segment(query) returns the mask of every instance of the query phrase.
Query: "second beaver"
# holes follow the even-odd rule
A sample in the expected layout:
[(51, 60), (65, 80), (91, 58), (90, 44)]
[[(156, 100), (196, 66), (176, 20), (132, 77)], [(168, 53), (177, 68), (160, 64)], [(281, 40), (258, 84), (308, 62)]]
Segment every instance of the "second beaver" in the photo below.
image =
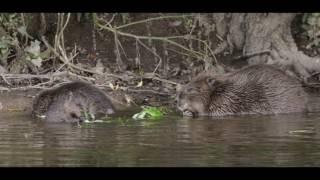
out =
[(282, 113), (307, 112), (308, 95), (302, 86), (300, 81), (286, 74), (282, 71), (270, 65), (253, 65), (237, 71), (227, 74), (214, 77), (213, 75), (207, 74), (201, 74), (182, 87), (177, 92), (177, 108), (182, 112), (184, 116), (218, 116), (242, 114), (275, 114)]
[(46, 121), (55, 122), (80, 122), (85, 120), (87, 114), (95, 117), (93, 118), (98, 118), (115, 113), (115, 109), (111, 102), (108, 98), (104, 92), (90, 84), (85, 82), (79, 81), (64, 84), (59, 87), (47, 90), (42, 91), (34, 100), (32, 113), (33, 117), (43, 117)]

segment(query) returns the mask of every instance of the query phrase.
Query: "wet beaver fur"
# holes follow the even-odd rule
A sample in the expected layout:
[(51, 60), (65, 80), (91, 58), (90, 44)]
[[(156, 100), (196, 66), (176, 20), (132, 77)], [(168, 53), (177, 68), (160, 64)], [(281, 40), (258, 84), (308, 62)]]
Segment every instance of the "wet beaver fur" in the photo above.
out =
[(207, 73), (201, 74), (182, 87), (177, 89), (177, 108), (182, 112), (184, 116), (218, 116), (242, 114), (274, 114), (283, 113), (306, 112), (307, 108), (308, 96), (300, 81), (286, 74), (282, 71), (270, 65), (253, 65), (231, 73), (217, 76)]
[(56, 88), (51, 89), (42, 91), (34, 100), (33, 105), (32, 116), (35, 118), (43, 117), (46, 121), (55, 122), (80, 122), (85, 120), (85, 113), (92, 115), (96, 118), (102, 117), (114, 113), (115, 111), (114, 107), (111, 102), (107, 97), (105, 93), (96, 87), (85, 82), (79, 81), (74, 81), (76, 82), (67, 83), (60, 86)]

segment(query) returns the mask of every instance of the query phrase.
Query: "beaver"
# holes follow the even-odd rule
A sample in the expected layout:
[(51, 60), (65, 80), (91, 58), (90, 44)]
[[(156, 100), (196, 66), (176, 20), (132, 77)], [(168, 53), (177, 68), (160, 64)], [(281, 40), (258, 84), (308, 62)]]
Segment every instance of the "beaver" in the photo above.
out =
[(93, 118), (99, 118), (105, 116), (110, 115), (115, 113), (115, 109), (113, 105), (109, 99), (103, 91), (92, 85), (88, 83), (81, 81), (76, 81), (64, 84), (58, 87), (43, 91), (36, 96), (33, 102), (32, 115), (35, 119), (41, 117), (50, 122), (81, 122), (85, 120), (87, 114), (95, 117)]
[(307, 112), (308, 95), (300, 81), (280, 70), (270, 65), (253, 65), (227, 74), (215, 76), (209, 73), (203, 73), (194, 78), (187, 84), (177, 89), (177, 109), (182, 112), (184, 116), (221, 116), (228, 115), (251, 114), (275, 114), (284, 113)]

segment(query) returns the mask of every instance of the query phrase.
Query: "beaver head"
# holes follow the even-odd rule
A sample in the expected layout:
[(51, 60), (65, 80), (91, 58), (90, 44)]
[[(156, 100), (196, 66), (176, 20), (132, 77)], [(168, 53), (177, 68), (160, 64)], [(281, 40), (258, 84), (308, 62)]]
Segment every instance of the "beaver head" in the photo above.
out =
[(187, 84), (183, 86), (178, 86), (177, 89), (177, 99), (176, 97), (177, 106), (178, 110), (182, 112), (184, 117), (185, 116), (191, 116), (195, 117), (195, 116), (199, 115), (203, 116), (208, 114), (208, 109), (210, 102), (212, 92), (217, 86), (218, 82), (215, 78), (211, 77), (208, 75), (201, 75), (196, 78)]
[(115, 112), (111, 105), (109, 108), (101, 107), (93, 100), (89, 97), (88, 96), (84, 96), (84, 94), (73, 92), (72, 93), (71, 91), (58, 98), (50, 105), (48, 110), (46, 113), (46, 118), (48, 121), (73, 122), (82, 122), (86, 120), (94, 119), (99, 118), (115, 113)]
[[(80, 93), (74, 96), (72, 92), (69, 92), (69, 98), (65, 101), (64, 105), (64, 109), (66, 117), (70, 122), (77, 121), (83, 122), (84, 121), (88, 118), (99, 118), (115, 113), (114, 109), (111, 106), (107, 108), (103, 107), (99, 107), (99, 105), (92, 99)], [(93, 117), (86, 117), (88, 116), (95, 116)]]

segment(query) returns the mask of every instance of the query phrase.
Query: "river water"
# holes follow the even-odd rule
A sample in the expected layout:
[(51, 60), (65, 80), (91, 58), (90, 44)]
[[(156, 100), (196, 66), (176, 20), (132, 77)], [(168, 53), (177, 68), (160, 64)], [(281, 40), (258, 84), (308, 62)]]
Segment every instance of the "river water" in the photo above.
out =
[(129, 115), (126, 120), (121, 119), (99, 123), (88, 123), (80, 125), (58, 123), (58, 124), (38, 122), (33, 120), (25, 113), (21, 112), (15, 113), (0, 113), (0, 166), (13, 166), (32, 167), (36, 166), (63, 167), (69, 166), (76, 167), (84, 166), (97, 167), (130, 167), (134, 166), (153, 167), (163, 166), (168, 167), (203, 166), (207, 167), (244, 166), (248, 167), (253, 166), (320, 166), (320, 114), (299, 114), (268, 116), (239, 116), (219, 118), (205, 118), (189, 119), (178, 116), (170, 116), (161, 120), (132, 120)]

